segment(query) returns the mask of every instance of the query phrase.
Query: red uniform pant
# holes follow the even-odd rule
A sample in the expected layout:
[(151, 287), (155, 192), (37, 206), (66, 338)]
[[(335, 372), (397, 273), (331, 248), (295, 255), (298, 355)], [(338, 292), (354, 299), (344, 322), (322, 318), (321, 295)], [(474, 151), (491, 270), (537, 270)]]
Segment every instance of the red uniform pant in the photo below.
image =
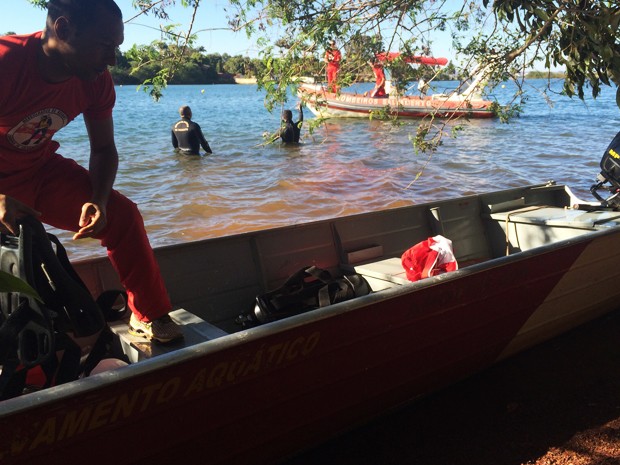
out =
[[(107, 207), (107, 225), (96, 237), (107, 250), (109, 259), (116, 270), (128, 294), (129, 306), (139, 320), (152, 321), (170, 312), (171, 304), (159, 268), (148, 240), (142, 217), (136, 205), (117, 191), (112, 191)], [(0, 175), (0, 193), (10, 196), (41, 212), (41, 221), (58, 229), (78, 231), (82, 205), (91, 200), (92, 190), (88, 171), (70, 159), (54, 154), (42, 165), (30, 170), (7, 175)]]
[(328, 63), (326, 69), (328, 88), (328, 90), (335, 93), (337, 90), (336, 80), (339, 69), (339, 65), (331, 63)]

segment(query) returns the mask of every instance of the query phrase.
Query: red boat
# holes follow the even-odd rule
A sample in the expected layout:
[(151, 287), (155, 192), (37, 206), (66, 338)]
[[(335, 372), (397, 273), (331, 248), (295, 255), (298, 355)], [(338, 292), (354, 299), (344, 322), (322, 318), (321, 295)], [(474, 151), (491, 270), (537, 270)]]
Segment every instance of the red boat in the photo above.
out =
[(329, 92), (321, 85), (302, 84), (298, 90), (298, 96), (316, 116), (324, 118), (349, 117), (362, 117), (367, 118), (373, 113), (387, 112), (391, 116), (399, 118), (420, 118), (431, 115), (442, 117), (495, 118), (492, 101), (464, 97), (459, 94), (450, 95), (444, 94), (437, 94), (429, 96), (403, 96), (383, 98), (372, 98), (364, 95), (344, 92), (337, 93)]
[[(617, 308), (620, 297), (620, 212), (581, 205), (566, 186), (551, 184), (519, 188), (170, 246), (155, 250), (174, 304), (173, 318), (183, 326), (185, 341), (177, 345), (156, 345), (128, 335), (125, 320), (111, 324), (116, 338), (116, 357), (129, 365), (0, 402), (0, 464), (127, 464), (138, 463), (161, 464), (273, 464), (382, 413), (480, 371), (516, 353)], [(278, 287), (294, 270), (314, 264), (339, 276), (354, 270), (366, 277), (372, 289), (370, 294), (277, 321), (251, 327), (240, 326), (238, 316), (254, 309), (257, 295)], [(412, 246), (438, 234), (451, 240), (459, 269), (415, 282), (408, 281), (399, 257)], [(119, 286), (118, 278), (105, 257), (74, 263), (93, 295)]]
[[(483, 68), (481, 72), (475, 73), (472, 81), (464, 90), (445, 93), (420, 96), (408, 95), (398, 95), (386, 87), (388, 98), (374, 98), (361, 94), (346, 92), (330, 93), (325, 86), (305, 83), (300, 85), (298, 92), (298, 96), (315, 115), (322, 118), (345, 117), (362, 117), (367, 118), (373, 113), (377, 114), (385, 112), (392, 117), (403, 118), (422, 118), (427, 116), (446, 117), (491, 118), (495, 117), (494, 102), (482, 98), (481, 91), (486, 81), (486, 72)], [(422, 64), (432, 66), (445, 66), (449, 61), (445, 58), (439, 58), (423, 56), (405, 56), (398, 52), (376, 54), (377, 58), (383, 62), (389, 62), (400, 59), (411, 65)]]

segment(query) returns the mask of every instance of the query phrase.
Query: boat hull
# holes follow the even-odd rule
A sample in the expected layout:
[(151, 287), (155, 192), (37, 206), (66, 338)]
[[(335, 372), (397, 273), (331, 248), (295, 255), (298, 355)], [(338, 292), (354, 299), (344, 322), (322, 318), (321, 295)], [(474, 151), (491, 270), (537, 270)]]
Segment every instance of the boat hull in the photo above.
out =
[(298, 95), (309, 109), (318, 117), (328, 118), (345, 117), (349, 118), (360, 117), (367, 118), (372, 114), (380, 114), (384, 112), (393, 117), (402, 118), (422, 118), (430, 115), (438, 117), (495, 118), (492, 102), (479, 99), (470, 99), (458, 96), (450, 96), (446, 95), (422, 97), (410, 96), (382, 98), (375, 98), (367, 97), (361, 94), (327, 92), (322, 86), (303, 84), (298, 91)]
[[(356, 299), (258, 327), (243, 330), (119, 369), (0, 403), (0, 463), (116, 463), (172, 463), (184, 456), (183, 463), (236, 464), (272, 464), (386, 411), (476, 373), (509, 356), (617, 308), (620, 250), (620, 217), (594, 216), (597, 221), (605, 219), (604, 230), (585, 229), (581, 214), (578, 221), (561, 219), (538, 224), (536, 219), (548, 214), (495, 213), (491, 210), (482, 216), (487, 238), (496, 239), (491, 249), (508, 245), (514, 249), (510, 255), (464, 265), (460, 270), (409, 284), (396, 285)], [(174, 300), (180, 300), (176, 283), (198, 268), (201, 277), (218, 264), (215, 255), (224, 248), (229, 255), (252, 244), (259, 247), (250, 254), (258, 261), (270, 254), (280, 257), (280, 263), (263, 262), (263, 273), (281, 268), (281, 262), (296, 267), (291, 258), (311, 249), (319, 265), (338, 264), (360, 253), (360, 245), (380, 242), (387, 229), (382, 254), (392, 255), (388, 245), (410, 240), (427, 207), (415, 207), (240, 235), (225, 239), (156, 250)], [(452, 203), (434, 205), (435, 213), (442, 212), (446, 234), (456, 238), (464, 223), (455, 224), (465, 211), (476, 210), (482, 205), (504, 204), (533, 196), (545, 203), (564, 195), (562, 189), (514, 189), (508, 194), (481, 199), (465, 198)], [(110, 269), (105, 259), (75, 265), (91, 287), (106, 280)], [(476, 243), (460, 234), (460, 256), (478, 256)], [(235, 286), (246, 280), (238, 260), (233, 260)], [(351, 244), (345, 256), (328, 246), (330, 236), (335, 244)], [(283, 254), (286, 238), (300, 246), (294, 255)], [(547, 239), (555, 234), (568, 238), (546, 245)], [(196, 257), (196, 261), (179, 268), (186, 256)], [(367, 255), (380, 246), (362, 248)], [(562, 207), (551, 211), (562, 216)], [(468, 232), (473, 218), (467, 217)]]

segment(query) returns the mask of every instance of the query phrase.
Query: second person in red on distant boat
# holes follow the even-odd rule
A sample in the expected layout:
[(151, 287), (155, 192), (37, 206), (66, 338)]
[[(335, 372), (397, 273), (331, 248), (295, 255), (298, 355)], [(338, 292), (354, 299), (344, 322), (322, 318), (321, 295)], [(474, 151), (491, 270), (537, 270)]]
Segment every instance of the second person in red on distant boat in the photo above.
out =
[(328, 91), (336, 93), (338, 89), (336, 82), (337, 76), (339, 69), (340, 62), (342, 57), (340, 51), (337, 49), (335, 41), (332, 41), (329, 48), (326, 50), (325, 57), (326, 67), (327, 87)]
[(385, 90), (385, 86), (386, 80), (383, 66), (380, 61), (377, 60), (373, 62), (369, 61), (368, 64), (372, 67), (375, 78), (375, 86), (370, 93), (370, 98), (384, 98), (388, 97), (388, 96)]

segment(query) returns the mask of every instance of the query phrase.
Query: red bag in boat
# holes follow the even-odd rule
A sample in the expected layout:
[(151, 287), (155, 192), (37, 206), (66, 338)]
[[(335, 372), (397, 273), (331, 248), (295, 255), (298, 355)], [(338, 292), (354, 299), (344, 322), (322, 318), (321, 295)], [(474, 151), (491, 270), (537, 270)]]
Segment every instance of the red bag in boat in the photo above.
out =
[(443, 236), (437, 235), (419, 243), (404, 252), (401, 258), (402, 264), (406, 272), (407, 279), (410, 281), (415, 281), (458, 269), (458, 264), (452, 250), (452, 242)]

